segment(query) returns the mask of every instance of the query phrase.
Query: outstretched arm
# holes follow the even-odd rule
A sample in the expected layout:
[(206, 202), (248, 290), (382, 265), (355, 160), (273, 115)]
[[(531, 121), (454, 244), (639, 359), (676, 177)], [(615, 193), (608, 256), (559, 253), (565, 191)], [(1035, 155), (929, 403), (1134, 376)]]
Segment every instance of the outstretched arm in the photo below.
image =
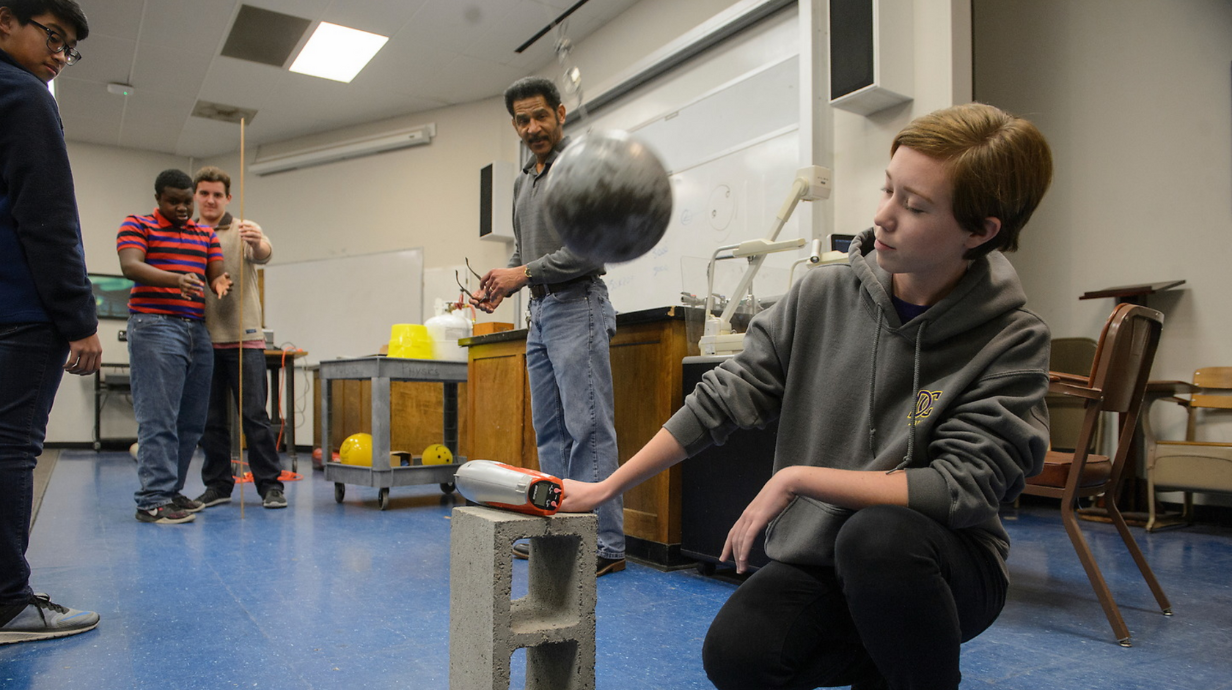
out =
[(565, 512), (588, 512), (598, 505), (617, 496), (686, 458), (687, 452), (666, 429), (661, 429), (645, 446), (606, 479), (594, 484), (564, 479), (565, 496), (561, 510)]

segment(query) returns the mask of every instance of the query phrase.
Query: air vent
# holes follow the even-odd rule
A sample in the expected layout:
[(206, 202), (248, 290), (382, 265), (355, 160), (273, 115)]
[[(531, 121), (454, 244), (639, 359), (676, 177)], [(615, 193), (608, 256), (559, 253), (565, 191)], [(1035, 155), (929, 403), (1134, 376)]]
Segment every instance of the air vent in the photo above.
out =
[(192, 113), (192, 117), (197, 117), (230, 123), (239, 124), (242, 118), (247, 124), (251, 124), (257, 113), (257, 110), (203, 101), (198, 101), (195, 105)]
[(280, 67), (284, 66), (311, 24), (311, 20), (262, 9), (247, 5), (242, 5), (220, 55)]

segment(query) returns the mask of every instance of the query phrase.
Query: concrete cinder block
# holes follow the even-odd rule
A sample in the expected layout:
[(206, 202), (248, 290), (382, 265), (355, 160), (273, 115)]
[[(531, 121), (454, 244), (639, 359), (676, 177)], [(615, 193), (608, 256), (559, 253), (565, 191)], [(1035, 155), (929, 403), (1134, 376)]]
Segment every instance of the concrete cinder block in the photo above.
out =
[[(450, 616), (450, 690), (507, 690), (510, 686), (510, 657), (517, 648), (527, 648), (526, 689), (531, 690), (592, 690), (595, 686), (595, 634), (597, 519), (593, 514), (559, 514), (547, 517), (537, 517), (483, 507), (461, 507), (453, 510), (451, 530)], [(531, 542), (527, 596), (511, 601), (513, 541), (526, 538)]]

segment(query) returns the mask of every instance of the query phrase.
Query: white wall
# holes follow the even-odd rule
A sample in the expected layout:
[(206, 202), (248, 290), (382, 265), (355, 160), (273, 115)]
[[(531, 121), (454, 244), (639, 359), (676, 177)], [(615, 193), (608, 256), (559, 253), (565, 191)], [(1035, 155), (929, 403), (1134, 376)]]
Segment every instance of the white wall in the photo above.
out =
[[(1194, 368), (1232, 363), (1232, 324), (1226, 307), (1232, 279), (1227, 260), (1232, 249), (1232, 4), (1222, 0), (1185, 0), (1163, 3), (1152, 0), (1017, 0), (975, 0), (975, 94), (980, 99), (1032, 119), (1050, 140), (1056, 162), (1053, 187), (1023, 234), (1020, 251), (1010, 257), (1022, 275), (1031, 306), (1048, 321), (1055, 337), (1096, 336), (1115, 303), (1112, 299), (1078, 301), (1079, 294), (1100, 288), (1184, 279), (1186, 286), (1149, 297), (1149, 305), (1165, 313), (1163, 337), (1152, 373), (1153, 378), (1190, 380)], [(1169, 438), (1183, 438), (1184, 422), (1179, 409), (1159, 406), (1155, 428)], [(1223, 424), (1207, 434), (1206, 440), (1232, 440), (1232, 430)], [(1197, 500), (1228, 505), (1228, 498), (1208, 496)]]
[[(155, 206), (153, 185), (158, 173), (169, 168), (189, 169), (191, 160), (177, 156), (70, 141), (68, 145), (81, 221), (87, 267), (90, 272), (120, 274), (116, 245), (117, 231), (124, 218), (132, 213), (149, 214)], [(83, 443), (92, 441), (94, 405), (93, 390), (94, 378), (64, 374), (49, 421), (47, 439), (50, 443)], [(113, 396), (103, 409), (102, 431), (103, 437), (136, 437), (136, 428), (128, 401)], [(103, 348), (103, 362), (128, 363), (126, 344), (117, 340), (118, 332), (126, 327), (124, 320), (100, 320), (99, 333)]]
[(1232, 245), (1232, 76), (1232, 4), (1222, 0), (1087, 0), (1077, 3), (1066, 0), (975, 0), (976, 97), (1034, 120), (1051, 142), (1056, 166), (1053, 187), (1023, 234), (1021, 251), (1011, 257), (1023, 277), (1031, 305), (1050, 323), (1055, 337), (1096, 335), (1114, 304), (1112, 299), (1078, 301), (1079, 294), (1107, 287), (1185, 279), (1185, 287), (1153, 296), (1149, 305), (1165, 313), (1164, 335), (1153, 372), (1156, 378), (1190, 379), (1196, 366), (1232, 363), (1232, 325), (1226, 306), (1232, 280), (1227, 261)]
[[(1165, 313), (1163, 337), (1152, 374), (1154, 378), (1190, 380), (1195, 367), (1232, 363), (1232, 324), (1225, 309), (1232, 279), (1226, 260), (1232, 247), (1232, 40), (1232, 4), (1222, 0), (1187, 0), (1162, 4), (1152, 0), (1023, 1), (977, 0), (974, 7), (976, 97), (1032, 119), (1051, 141), (1055, 163), (1054, 185), (1022, 235), (1021, 250), (1011, 257), (1023, 278), (1031, 306), (1048, 321), (1055, 337), (1096, 336), (1115, 303), (1112, 299), (1077, 300), (1082, 293), (1108, 287), (1184, 279), (1186, 286), (1152, 296), (1148, 305)], [(1163, 408), (1157, 427), (1172, 437), (1184, 431), (1181, 414)]]
[[(889, 161), (889, 149), (894, 136), (914, 118), (941, 108), (971, 100), (970, 7), (968, 0), (915, 0), (913, 4), (913, 39), (914, 89), (912, 101), (866, 116), (839, 110), (833, 110), (834, 130), (834, 232), (853, 234), (871, 226), (884, 182), (884, 170)], [(898, 46), (888, 45), (885, 50), (898, 50)]]

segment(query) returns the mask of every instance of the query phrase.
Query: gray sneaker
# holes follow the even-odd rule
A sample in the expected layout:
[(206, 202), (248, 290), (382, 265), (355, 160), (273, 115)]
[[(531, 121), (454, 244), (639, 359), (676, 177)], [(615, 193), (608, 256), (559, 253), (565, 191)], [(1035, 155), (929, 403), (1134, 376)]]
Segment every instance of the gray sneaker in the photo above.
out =
[(172, 499), (172, 505), (176, 508), (185, 512), (194, 513), (201, 511), (205, 507), (203, 503), (199, 501), (191, 499), (186, 496), (176, 493)]
[(99, 622), (99, 615), (93, 612), (71, 609), (51, 602), (47, 594), (35, 594), (33, 599), (12, 618), (0, 626), (0, 645), (45, 639), (64, 637), (81, 633), (95, 628)]
[(263, 507), (267, 509), (273, 509), (286, 508), (288, 504), (283, 491), (279, 489), (270, 489), (265, 495), (263, 499)]
[(219, 490), (212, 488), (207, 488), (202, 494), (195, 499), (205, 507), (210, 507), (231, 502), (231, 498), (230, 494), (224, 494)]
[(178, 524), (195, 521), (195, 515), (177, 508), (169, 504), (153, 509), (138, 509), (136, 513), (136, 520), (143, 522), (161, 524)]

